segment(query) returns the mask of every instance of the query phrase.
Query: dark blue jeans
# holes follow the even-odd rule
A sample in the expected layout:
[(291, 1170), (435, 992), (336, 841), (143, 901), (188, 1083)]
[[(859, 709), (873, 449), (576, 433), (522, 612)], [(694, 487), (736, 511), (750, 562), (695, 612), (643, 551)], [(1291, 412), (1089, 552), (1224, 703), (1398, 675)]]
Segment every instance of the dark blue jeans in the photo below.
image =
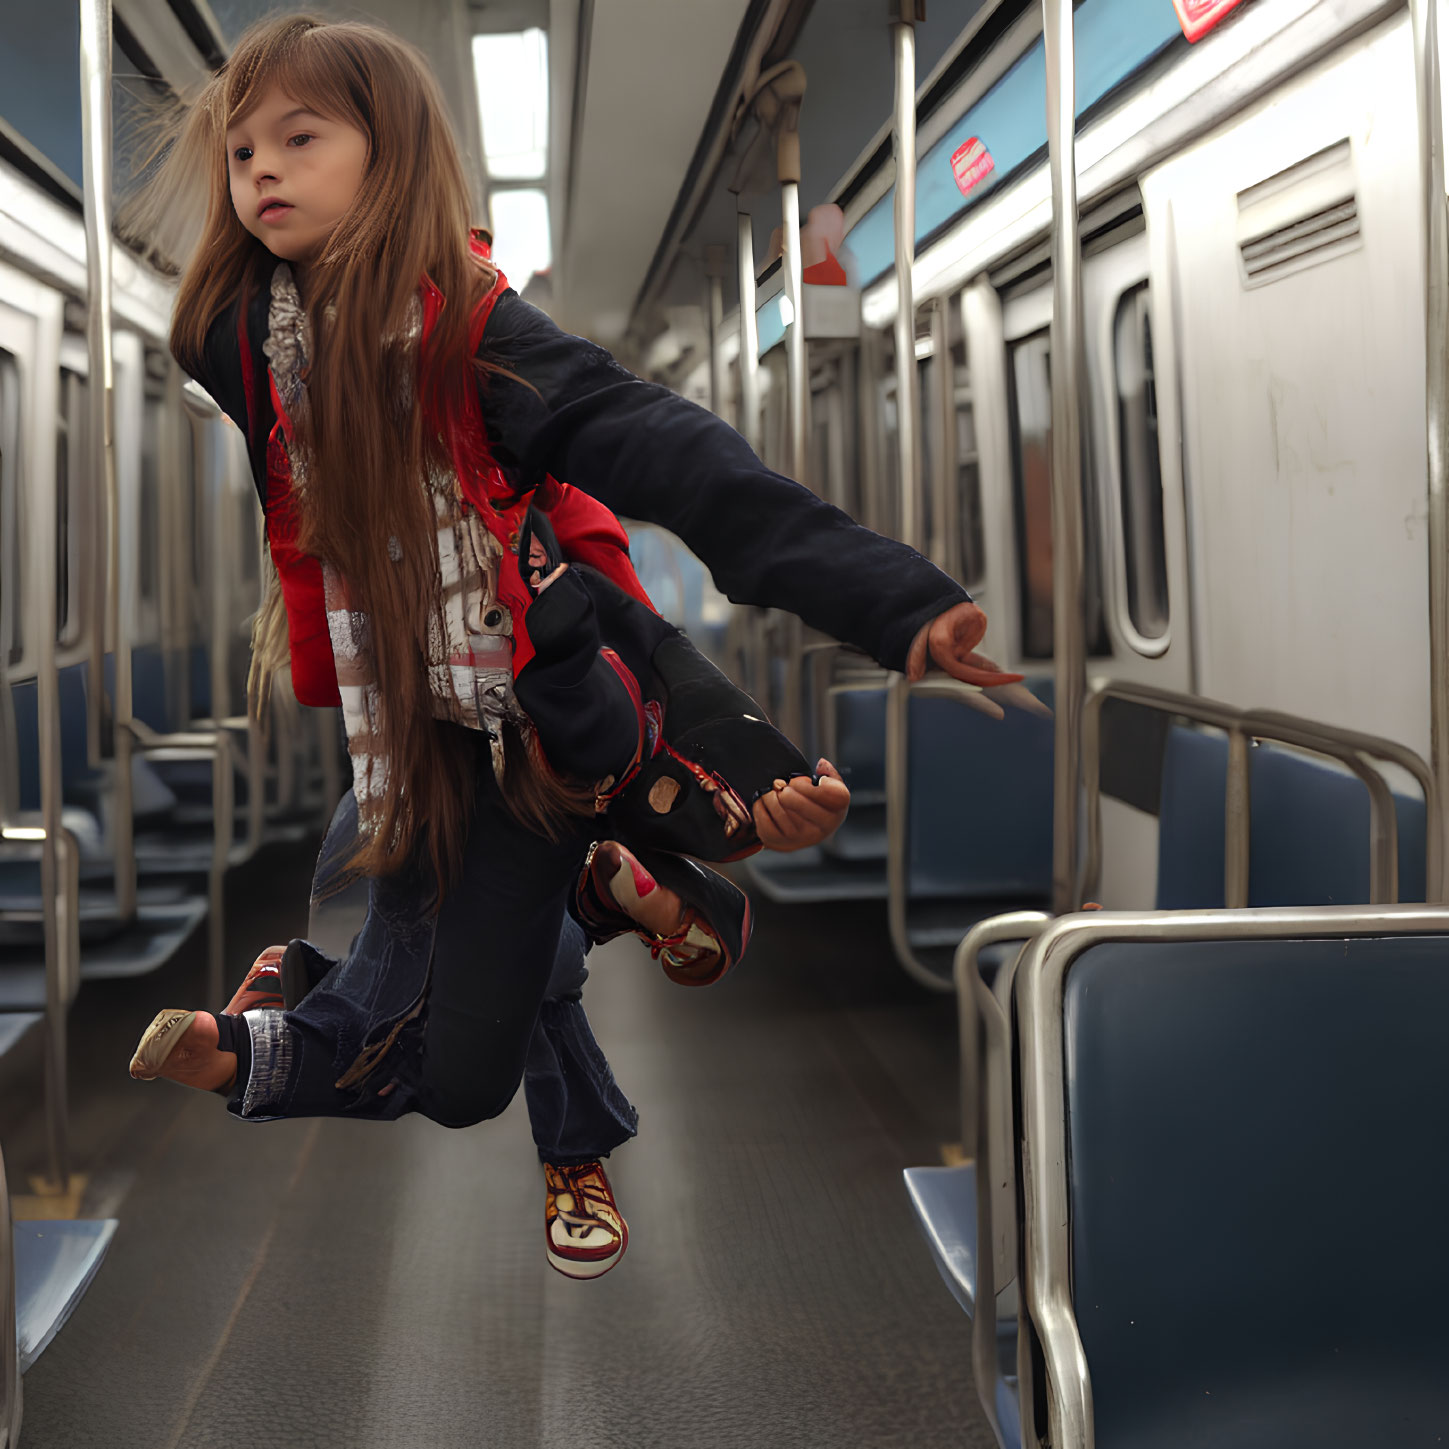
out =
[[(465, 848), (463, 873), (435, 916), (426, 911), (433, 875), (421, 852), (402, 872), (369, 881), (367, 918), (346, 956), (335, 962), (306, 945), (314, 988), (294, 1011), (258, 1010), (246, 1014), (253, 1060), (228, 1109), (248, 1121), (319, 1115), (391, 1120), (416, 1110), (446, 1126), (466, 1126), (501, 1114), (523, 1082), (539, 1157), (559, 1164), (593, 1161), (636, 1134), (637, 1114), (617, 1086), (582, 1009), (587, 938), (566, 911), (588, 841), (578, 834), (553, 843), (517, 824), (504, 807), (484, 750), (480, 750), (474, 819)], [(337, 808), (319, 857), (314, 891), (326, 891), (357, 839), (357, 809), (350, 791)]]

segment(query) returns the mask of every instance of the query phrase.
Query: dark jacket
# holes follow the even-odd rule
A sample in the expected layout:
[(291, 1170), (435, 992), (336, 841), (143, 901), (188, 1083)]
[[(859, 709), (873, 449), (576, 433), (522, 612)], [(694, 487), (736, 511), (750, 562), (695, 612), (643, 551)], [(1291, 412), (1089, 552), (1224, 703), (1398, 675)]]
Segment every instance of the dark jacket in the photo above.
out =
[[(615, 514), (658, 524), (678, 535), (709, 568), (719, 588), (734, 602), (785, 609), (834, 638), (856, 645), (890, 669), (903, 669), (911, 642), (922, 625), (970, 596), (915, 550), (858, 525), (805, 488), (767, 469), (730, 425), (668, 389), (633, 377), (602, 348), (566, 332), (501, 284), (480, 306), (478, 356), (514, 374), (517, 380), (493, 373), (479, 385), (489, 451), (516, 493), (561, 477)], [(262, 349), (270, 300), (263, 289), (241, 315), (235, 306), (218, 318), (208, 336), (200, 382), (246, 434), (253, 475), (267, 515), (269, 541), (280, 572), (315, 573), (316, 618), (293, 621), (294, 682), (300, 625), (308, 649), (327, 648), (319, 566), (294, 551), (289, 480), (279, 475), (280, 440), (271, 438), (276, 418)], [(295, 589), (288, 597), (289, 616), (309, 594)]]

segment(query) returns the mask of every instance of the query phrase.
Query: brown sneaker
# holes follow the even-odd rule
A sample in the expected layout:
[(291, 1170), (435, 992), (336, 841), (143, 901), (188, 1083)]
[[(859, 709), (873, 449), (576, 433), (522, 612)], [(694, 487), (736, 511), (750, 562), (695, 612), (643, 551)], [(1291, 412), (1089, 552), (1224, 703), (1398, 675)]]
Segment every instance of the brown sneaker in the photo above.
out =
[(284, 1009), (281, 970), (281, 960), (286, 950), (286, 946), (274, 946), (266, 949), (257, 957), (244, 980), (224, 1010), (224, 1014), (241, 1015), (252, 1009)]
[(615, 1202), (612, 1190), (601, 1163), (597, 1161), (577, 1166), (545, 1165), (546, 1189), (545, 1218), (546, 1251), (549, 1264), (565, 1276), (578, 1279), (597, 1278), (611, 1269), (621, 1259), (628, 1245), (628, 1227)]

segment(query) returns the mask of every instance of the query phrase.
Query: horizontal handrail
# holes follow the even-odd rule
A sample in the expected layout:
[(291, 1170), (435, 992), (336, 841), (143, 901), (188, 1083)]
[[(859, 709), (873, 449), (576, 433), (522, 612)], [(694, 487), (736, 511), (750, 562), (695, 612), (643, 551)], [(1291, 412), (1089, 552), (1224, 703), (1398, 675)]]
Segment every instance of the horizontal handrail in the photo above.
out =
[(895, 675), (888, 686), (887, 705), (885, 782), (886, 786), (888, 922), (893, 950), (903, 969), (919, 983), (937, 992), (951, 992), (954, 983), (936, 974), (919, 960), (910, 946), (908, 925), (909, 881), (907, 840), (908, 824), (908, 705), (912, 695), (954, 699), (963, 702), (981, 692), (975, 687), (943, 674), (912, 682), (903, 675)]
[(233, 747), (230, 734), (224, 730), (192, 730), (160, 734), (133, 717), (127, 722), (138, 751), (144, 755), (173, 759), (210, 758), (212, 766), (213, 846), (208, 878), (208, 1001), (213, 1011), (221, 1008), (224, 980), (225, 930), (224, 926), (225, 882), (235, 830)]
[(1249, 712), (1245, 721), (1251, 729), (1258, 723), (1269, 729), (1290, 727), (1307, 730), (1364, 755), (1396, 765), (1412, 776), (1422, 792), (1426, 808), (1426, 889), (1431, 893), (1443, 867), (1445, 844), (1438, 783), (1430, 766), (1416, 751), (1396, 741), (1343, 727), (1307, 721), (1279, 711), (1255, 709)]
[[(1092, 896), (1099, 890), (1102, 858), (1100, 765), (1101, 711), (1109, 698), (1170, 714), (1226, 731), (1229, 738), (1228, 774), (1225, 793), (1224, 903), (1230, 908), (1247, 906), (1250, 857), (1251, 792), (1248, 747), (1254, 738), (1313, 751), (1341, 762), (1365, 784), (1370, 801), (1370, 904), (1393, 904), (1398, 893), (1397, 820), (1392, 792), (1370, 759), (1385, 759), (1410, 771), (1425, 790), (1431, 814), (1437, 797), (1429, 767), (1409, 748), (1388, 739), (1275, 711), (1241, 709), (1213, 700), (1130, 681), (1092, 680), (1083, 714), (1083, 773), (1088, 840), (1081, 895)], [(1437, 857), (1433, 827), (1426, 842), (1431, 871)]]
[(1101, 712), (1110, 698), (1181, 717), (1227, 731), (1230, 745), (1225, 800), (1225, 903), (1230, 907), (1247, 905), (1249, 852), (1249, 788), (1247, 738), (1241, 727), (1242, 711), (1220, 702), (1132, 682), (1097, 679), (1090, 681), (1082, 715), (1082, 770), (1087, 830), (1087, 847), (1080, 892), (1085, 899), (1095, 896), (1100, 890), (1102, 858), (1101, 817)]

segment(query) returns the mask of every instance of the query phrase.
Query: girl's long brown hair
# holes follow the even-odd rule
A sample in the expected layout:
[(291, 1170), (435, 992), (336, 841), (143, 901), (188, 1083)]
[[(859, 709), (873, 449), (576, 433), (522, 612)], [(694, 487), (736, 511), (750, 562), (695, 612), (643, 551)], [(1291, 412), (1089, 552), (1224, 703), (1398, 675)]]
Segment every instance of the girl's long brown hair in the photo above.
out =
[[(355, 605), (367, 614), (382, 718), (375, 723), (386, 763), (386, 790), (374, 801), (354, 870), (383, 875), (403, 865), (423, 839), (442, 888), (458, 878), (474, 789), (478, 741), (433, 718), (427, 666), (430, 629), (441, 629), (434, 509), (423, 485), (430, 466), (451, 466), (440, 438), (476, 382), (467, 329), (475, 306), (497, 274), (469, 248), (469, 202), (462, 168), (438, 87), (420, 53), (382, 28), (303, 15), (261, 21), (241, 37), (232, 56), (189, 109), (152, 197), (174, 198), (189, 186), (206, 196), (206, 217), (191, 239), (173, 232), (161, 242), (194, 249), (183, 266), (170, 346), (182, 366), (195, 371), (209, 328), (232, 302), (267, 287), (278, 260), (237, 219), (230, 197), (225, 133), (275, 89), (323, 114), (358, 127), (369, 138), (365, 178), (346, 218), (306, 270), (304, 300), (312, 328), (306, 409), (297, 421), (309, 472), (299, 493), (300, 547), (334, 565)], [(584, 813), (584, 793), (552, 777), (536, 752), (510, 741), (504, 793), (516, 816), (551, 835), (565, 815)], [(405, 342), (411, 309), (425, 273), (447, 298), (423, 356)], [(275, 638), (254, 638), (254, 671), (259, 694), (279, 653)]]

